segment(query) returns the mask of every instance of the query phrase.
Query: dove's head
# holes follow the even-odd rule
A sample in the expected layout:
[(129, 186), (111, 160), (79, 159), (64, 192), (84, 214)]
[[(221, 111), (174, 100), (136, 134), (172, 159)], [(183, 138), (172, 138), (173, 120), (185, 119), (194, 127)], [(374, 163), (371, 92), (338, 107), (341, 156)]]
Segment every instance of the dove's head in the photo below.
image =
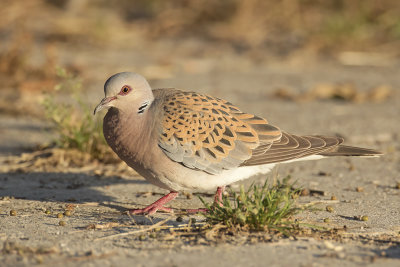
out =
[(94, 111), (94, 114), (104, 108), (114, 107), (122, 111), (135, 111), (142, 114), (154, 99), (154, 97), (150, 86), (145, 78), (137, 73), (127, 72), (122, 72), (113, 75), (105, 82), (104, 89), (105, 96), (97, 106)]

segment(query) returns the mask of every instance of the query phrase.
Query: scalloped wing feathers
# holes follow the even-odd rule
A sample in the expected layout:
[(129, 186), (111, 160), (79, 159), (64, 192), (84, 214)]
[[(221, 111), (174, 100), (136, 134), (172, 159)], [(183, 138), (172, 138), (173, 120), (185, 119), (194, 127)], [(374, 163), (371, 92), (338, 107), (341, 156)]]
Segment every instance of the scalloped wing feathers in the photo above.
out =
[[(162, 107), (163, 113), (159, 139), (159, 145), (168, 157), (175, 161), (180, 162), (187, 167), (202, 170), (212, 174), (217, 174), (226, 169), (231, 169), (239, 166), (253, 156), (253, 150), (262, 145), (270, 145), (281, 138), (281, 132), (278, 128), (268, 124), (266, 120), (251, 114), (244, 113), (227, 101), (209, 96), (196, 93), (169, 89), (170, 93), (164, 96)], [(159, 90), (154, 90), (155, 95), (160, 95)]]
[(158, 144), (169, 158), (189, 168), (201, 170), (213, 174), (218, 174), (223, 171), (242, 166), (253, 166), (287, 161), (318, 154), (323, 156), (346, 155), (368, 156), (379, 155), (377, 151), (342, 146), (343, 139), (339, 137), (315, 136), (299, 136), (280, 131), (278, 127), (268, 124), (266, 119), (243, 112), (238, 108), (225, 100), (193, 92), (186, 92), (174, 89), (158, 89), (153, 91), (159, 110), (157, 119), (161, 121), (158, 132), (159, 133)]

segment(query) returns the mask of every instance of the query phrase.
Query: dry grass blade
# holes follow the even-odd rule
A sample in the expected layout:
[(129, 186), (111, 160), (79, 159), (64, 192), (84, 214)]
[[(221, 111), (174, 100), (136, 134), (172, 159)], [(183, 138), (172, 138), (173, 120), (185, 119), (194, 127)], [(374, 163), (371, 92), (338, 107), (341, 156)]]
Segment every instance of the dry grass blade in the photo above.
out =
[(137, 234), (150, 231), (159, 227), (166, 223), (167, 221), (171, 220), (171, 218), (167, 218), (147, 228), (131, 231), (121, 233), (105, 236), (95, 239), (95, 241), (101, 240), (118, 237)]

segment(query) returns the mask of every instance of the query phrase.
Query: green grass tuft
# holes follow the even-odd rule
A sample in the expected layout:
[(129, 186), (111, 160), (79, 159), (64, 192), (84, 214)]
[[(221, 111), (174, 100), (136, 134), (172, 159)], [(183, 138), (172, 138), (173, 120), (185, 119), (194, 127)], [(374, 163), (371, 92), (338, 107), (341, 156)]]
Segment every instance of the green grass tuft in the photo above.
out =
[(80, 79), (60, 68), (57, 71), (57, 75), (61, 82), (55, 86), (53, 91), (46, 94), (42, 103), (46, 117), (52, 123), (52, 129), (56, 132), (57, 136), (54, 142), (57, 147), (68, 149), (76, 149), (82, 152), (90, 154), (92, 158), (103, 160), (111, 156), (111, 151), (107, 145), (102, 132), (102, 120), (97, 116), (93, 116), (92, 107), (84, 100), (84, 96), (81, 89), (82, 85)]
[(302, 210), (294, 204), (301, 190), (293, 188), (294, 183), (289, 183), (290, 175), (281, 182), (279, 180), (275, 185), (270, 185), (267, 180), (263, 186), (252, 185), (246, 192), (242, 186), (239, 193), (231, 191), (232, 200), (228, 196), (223, 196), (223, 206), (217, 206), (206, 203), (201, 197), (200, 199), (208, 210), (204, 215), (210, 224), (223, 224), (229, 227), (237, 227), (235, 226), (247, 227), (251, 230), (263, 231), (264, 230), (276, 230), (284, 232), (296, 226), (295, 222), (291, 220), (292, 216)]

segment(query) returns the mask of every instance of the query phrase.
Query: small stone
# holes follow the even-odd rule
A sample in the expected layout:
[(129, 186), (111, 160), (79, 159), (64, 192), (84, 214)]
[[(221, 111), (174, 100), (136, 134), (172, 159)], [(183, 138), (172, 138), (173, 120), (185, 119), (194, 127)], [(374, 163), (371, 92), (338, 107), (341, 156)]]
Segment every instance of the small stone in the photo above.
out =
[(96, 229), (96, 224), (92, 223), (90, 224), (85, 228), (88, 230), (92, 230)]
[(15, 210), (11, 210), (10, 212), (10, 216), (16, 216), (17, 214), (17, 212)]
[(324, 223), (329, 223), (330, 221), (330, 219), (328, 218), (324, 218), (323, 222), (324, 220)]
[(51, 211), (48, 209), (46, 209), (45, 212), (45, 214), (49, 215), (50, 213), (51, 215)]
[(310, 194), (310, 190), (305, 188), (301, 190), (300, 195), (301, 196), (309, 196)]
[(396, 186), (395, 187), (396, 189), (400, 189), (400, 182), (397, 182)]
[(364, 192), (364, 188), (362, 187), (356, 187), (356, 191), (359, 192)]
[(368, 221), (369, 217), (368, 219), (368, 216), (364, 215), (365, 216), (361, 216), (360, 220), (361, 218), (361, 221)]
[(60, 222), (59, 220), (59, 226), (65, 226), (66, 224), (66, 222), (61, 220)]
[(177, 222), (183, 222), (183, 217), (182, 216), (178, 216), (176, 219)]
[(332, 195), (331, 198), (331, 200), (337, 200), (337, 197), (334, 195)]
[(330, 213), (334, 212), (334, 208), (331, 206), (326, 206), (326, 211), (330, 212)]
[(58, 217), (59, 219), (64, 217), (62, 213), (58, 213), (57, 215), (57, 219)]
[(185, 195), (187, 199), (192, 199), (192, 197), (193, 197), (191, 193), (184, 193), (184, 195)]
[(70, 212), (72, 211), (66, 210), (64, 213), (65, 216), (71, 216), (72, 213)]
[(146, 236), (144, 235), (140, 235), (139, 238), (140, 241), (144, 241), (146, 238)]
[(196, 219), (194, 218), (190, 218), (189, 221), (191, 224), (195, 224), (196, 223)]

